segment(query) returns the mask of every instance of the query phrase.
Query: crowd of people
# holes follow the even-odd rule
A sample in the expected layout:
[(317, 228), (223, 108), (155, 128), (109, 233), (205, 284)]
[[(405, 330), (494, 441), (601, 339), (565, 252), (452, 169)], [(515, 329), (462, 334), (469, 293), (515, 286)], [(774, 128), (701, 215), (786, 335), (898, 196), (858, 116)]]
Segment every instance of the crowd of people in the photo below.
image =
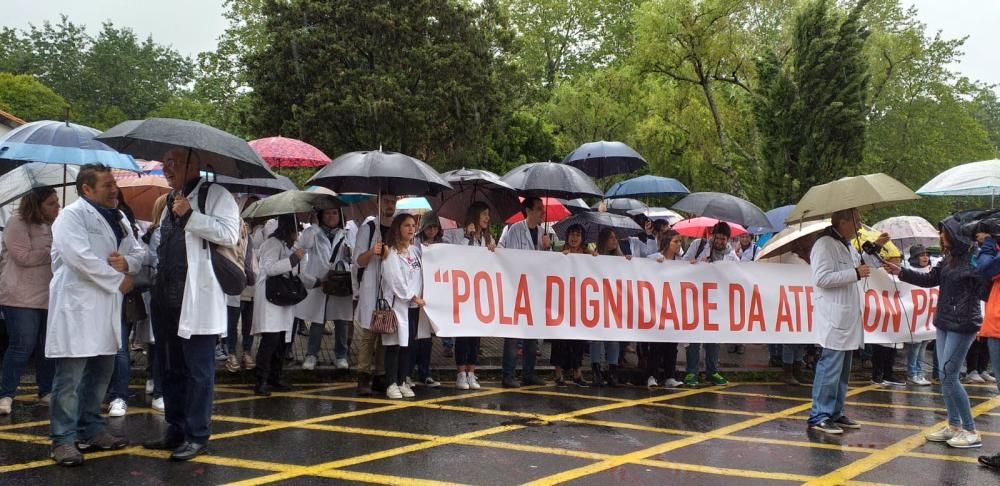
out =
[[(0, 302), (10, 341), (0, 376), (0, 415), (10, 414), (23, 372), (34, 355), (39, 400), (50, 407), (52, 459), (67, 466), (83, 463), (81, 451), (125, 448), (127, 439), (109, 434), (102, 412), (106, 401), (108, 417), (127, 414), (131, 341), (147, 344), (149, 378), (146, 389), (169, 426), (165, 434), (143, 446), (170, 451), (170, 459), (183, 462), (207, 451), (217, 361), (229, 372), (252, 371), (258, 396), (291, 389), (284, 376), (288, 348), (301, 328), (308, 341), (302, 369), (315, 370), (328, 324), (332, 323), (333, 367), (356, 370), (358, 395), (382, 394), (392, 400), (416, 397), (416, 386), (440, 387), (430, 371), (433, 332), (423, 312), (422, 252), (430, 245), (465, 245), (490, 250), (558, 251), (570, 258), (602, 256), (700, 264), (758, 261), (760, 249), (749, 234), (732, 239), (732, 226), (720, 221), (702, 237), (688, 241), (665, 221), (636, 216), (641, 233), (622, 238), (611, 228), (603, 228), (591, 242), (583, 225), (569, 226), (560, 242), (545, 220), (542, 199), (524, 198), (522, 221), (506, 226), (495, 239), (488, 205), (474, 202), (456, 228), (445, 230), (433, 212), (422, 217), (396, 210), (396, 196), (378, 196), (379, 212), (356, 224), (339, 209), (316, 210), (307, 223), (288, 213), (266, 221), (243, 221), (239, 215), (256, 197), (236, 199), (228, 190), (201, 177), (196, 154), (177, 149), (163, 156), (163, 173), (172, 190), (155, 203), (150, 225), (139, 224), (121, 197), (110, 169), (94, 165), (82, 166), (75, 182), (80, 199), (61, 210), (55, 190), (39, 188), (25, 196), (4, 230), (5, 257), (0, 270)], [(864, 346), (857, 283), (878, 265), (912, 285), (940, 287), (931, 379), (939, 380), (950, 423), (926, 438), (964, 449), (981, 445), (961, 378), (974, 383), (996, 382), (989, 365), (1000, 366), (1000, 302), (981, 310), (1000, 267), (996, 242), (986, 233), (973, 240), (959, 234), (954, 218), (941, 222), (941, 259), (935, 263), (922, 245), (908, 248), (906, 262), (885, 233), (872, 237), (876, 252), (859, 252), (860, 215), (855, 211), (834, 212), (831, 225), (812, 240), (796, 243), (791, 260), (811, 266), (815, 282), (818, 347), (798, 344), (769, 345), (770, 363), (783, 369), (782, 381), (793, 386), (813, 381), (813, 407), (809, 430), (834, 434), (861, 427), (843, 411), (854, 356), (871, 362), (873, 384), (929, 386), (924, 358), (930, 342), (906, 343), (905, 381), (895, 373), (896, 345)], [(624, 349), (635, 349), (640, 358), (641, 385), (670, 387), (727, 384), (718, 366), (724, 343), (628, 343), (558, 339), (550, 341), (555, 386), (619, 386), (623, 380)], [(539, 342), (533, 339), (503, 339), (502, 387), (547, 385), (537, 368)], [(446, 342), (457, 368), (456, 389), (480, 389), (477, 371), (482, 339), (463, 336)], [(237, 288), (219, 273), (220, 246), (234, 249), (241, 272)], [(676, 371), (679, 351), (686, 353), (686, 370)], [(730, 345), (728, 352), (743, 354), (744, 345)], [(587, 355), (592, 369), (588, 380), (583, 371)], [(813, 378), (806, 377), (807, 360), (815, 369)]]

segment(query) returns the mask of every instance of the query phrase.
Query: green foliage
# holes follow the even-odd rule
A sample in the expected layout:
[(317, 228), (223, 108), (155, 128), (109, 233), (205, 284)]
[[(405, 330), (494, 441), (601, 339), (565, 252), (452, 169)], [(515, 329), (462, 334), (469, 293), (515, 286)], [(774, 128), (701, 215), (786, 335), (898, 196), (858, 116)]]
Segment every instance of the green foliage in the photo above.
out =
[(0, 110), (8, 112), (27, 121), (50, 120), (58, 120), (63, 118), (68, 105), (64, 99), (49, 88), (29, 75), (15, 75), (10, 73), (0, 72)]

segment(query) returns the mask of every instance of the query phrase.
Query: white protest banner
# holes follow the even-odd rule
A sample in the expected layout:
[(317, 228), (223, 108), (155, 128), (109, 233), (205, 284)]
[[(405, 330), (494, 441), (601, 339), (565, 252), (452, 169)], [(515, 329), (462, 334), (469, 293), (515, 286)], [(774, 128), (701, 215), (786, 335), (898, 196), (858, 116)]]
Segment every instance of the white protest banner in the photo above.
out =
[[(502, 249), (490, 253), (487, 249), (450, 245), (433, 245), (423, 250), (423, 263), (425, 311), (439, 337), (469, 336), (657, 342), (769, 343), (813, 343), (813, 288), (810, 268), (805, 265), (758, 263), (718, 263), (658, 262), (648, 259), (635, 259)], [(864, 307), (861, 312), (866, 343), (903, 343), (934, 338), (933, 318), (938, 294), (937, 288), (925, 289), (898, 282), (879, 268), (857, 285)]]

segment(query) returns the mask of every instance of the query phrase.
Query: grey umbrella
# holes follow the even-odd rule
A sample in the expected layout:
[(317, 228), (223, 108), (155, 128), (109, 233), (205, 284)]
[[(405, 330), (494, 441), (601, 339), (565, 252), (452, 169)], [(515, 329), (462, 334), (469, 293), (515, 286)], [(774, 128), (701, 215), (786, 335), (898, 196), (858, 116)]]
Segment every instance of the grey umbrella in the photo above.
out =
[(604, 194), (594, 183), (592, 179), (580, 170), (569, 165), (549, 162), (540, 162), (525, 164), (514, 169), (503, 176), (502, 181), (517, 189), (520, 194), (527, 197), (551, 197), (565, 199), (570, 199), (582, 197), (600, 197)]
[(611, 228), (615, 230), (616, 235), (619, 239), (638, 234), (644, 230), (630, 218), (626, 216), (605, 212), (587, 212), (573, 215), (557, 223), (553, 227), (560, 239), (566, 240), (566, 232), (571, 225), (580, 224), (584, 229), (584, 237), (586, 242), (596, 242), (601, 230), (605, 228)]
[(636, 199), (628, 198), (617, 198), (615, 199), (607, 199), (597, 203), (591, 207), (595, 210), (599, 208), (601, 204), (604, 204), (607, 211), (608, 212), (621, 215), (628, 215), (630, 211), (636, 210), (640, 210), (648, 208), (646, 204)]
[(582, 144), (564, 159), (563, 163), (579, 168), (585, 173), (596, 178), (601, 178), (636, 171), (647, 165), (646, 160), (636, 151), (622, 142), (604, 140)]
[(455, 191), (448, 191), (427, 198), (439, 216), (458, 221), (461, 225), (468, 209), (474, 202), (482, 202), (489, 206), (491, 221), (501, 222), (520, 211), (521, 207), (516, 190), (507, 184), (501, 181), (499, 176), (490, 171), (464, 168), (442, 174), (443, 178), (453, 187)]
[(322, 209), (332, 209), (343, 207), (344, 203), (335, 197), (325, 194), (295, 190), (290, 190), (273, 195), (253, 203), (244, 210), (241, 216), (248, 219), (270, 217), (286, 214), (304, 213)]
[(325, 187), (339, 193), (356, 193), (431, 196), (453, 188), (429, 165), (415, 158), (400, 153), (379, 151), (352, 152), (339, 156), (309, 179), (309, 184)]
[(243, 179), (220, 175), (208, 178), (215, 183), (223, 186), (233, 193), (238, 193), (262, 195), (270, 195), (291, 190), (297, 190), (296, 185), (288, 177), (276, 174), (276, 178), (253, 178)]
[(770, 223), (764, 212), (757, 206), (750, 202), (728, 194), (712, 192), (699, 192), (690, 194), (673, 205), (672, 209), (686, 212), (698, 216), (703, 216), (739, 224), (745, 227), (769, 227)]
[(166, 118), (151, 118), (144, 120), (131, 120), (120, 123), (94, 138), (121, 152), (141, 159), (152, 160), (160, 160), (167, 151), (178, 148), (187, 150), (201, 158), (201, 168), (218, 174), (241, 178), (271, 178), (275, 177), (261, 157), (242, 139), (226, 132), (204, 124), (192, 121)]

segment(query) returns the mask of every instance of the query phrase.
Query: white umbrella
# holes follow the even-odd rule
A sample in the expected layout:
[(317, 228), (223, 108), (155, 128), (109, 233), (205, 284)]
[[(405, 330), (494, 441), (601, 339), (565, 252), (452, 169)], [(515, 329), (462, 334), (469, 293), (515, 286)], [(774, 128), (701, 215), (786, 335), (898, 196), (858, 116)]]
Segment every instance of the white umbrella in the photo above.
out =
[(990, 196), (992, 205), (993, 199), (1000, 191), (1000, 158), (968, 163), (950, 168), (936, 176), (917, 190), (917, 194), (927, 196)]
[[(75, 185), (76, 177), (79, 171), (79, 166), (41, 163), (26, 163), (0, 177), (0, 206), (14, 203), (33, 189), (43, 187), (71, 187)], [(75, 188), (66, 191), (64, 205), (74, 201), (77, 197)]]
[(646, 215), (649, 219), (654, 221), (662, 218), (672, 225), (686, 218), (675, 211), (662, 207), (649, 207), (642, 209), (636, 209), (628, 211), (628, 215), (633, 215), (642, 214)]
[(823, 230), (831, 224), (829, 219), (824, 220), (810, 221), (789, 226), (771, 238), (758, 254), (757, 258), (758, 260), (775, 257), (792, 251), (797, 240), (813, 235)]
[(939, 241), (939, 233), (936, 227), (923, 218), (916, 216), (900, 216), (889, 218), (874, 224), (873, 228), (878, 231), (888, 233), (891, 237), (893, 242), (901, 249), (905, 249), (915, 244), (920, 244), (924, 246), (936, 246)]

